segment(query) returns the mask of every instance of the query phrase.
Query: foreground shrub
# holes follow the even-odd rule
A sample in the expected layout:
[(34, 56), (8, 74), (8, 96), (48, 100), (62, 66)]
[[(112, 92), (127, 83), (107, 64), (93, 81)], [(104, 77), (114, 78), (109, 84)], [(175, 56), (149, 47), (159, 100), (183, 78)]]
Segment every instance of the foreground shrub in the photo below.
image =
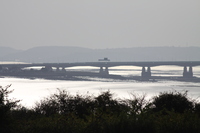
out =
[(160, 95), (153, 98), (153, 102), (152, 102), (155, 107), (155, 111), (160, 111), (165, 109), (169, 111), (174, 111), (180, 113), (182, 113), (186, 111), (190, 111), (193, 110), (194, 107), (193, 102), (188, 99), (187, 95), (187, 91), (183, 93), (177, 92), (168, 92), (160, 93)]
[(0, 133), (5, 133), (3, 132), (7, 133), (12, 131), (13, 130), (12, 126), (13, 128), (13, 121), (11, 115), (11, 109), (12, 111), (15, 107), (19, 106), (17, 105), (20, 100), (10, 99), (9, 98), (9, 94), (13, 92), (13, 90), (9, 90), (9, 87), (12, 85), (9, 85), (5, 87), (0, 86)]
[(53, 94), (37, 103), (33, 109), (29, 109), (16, 105), (20, 101), (8, 99), (8, 95), (13, 91), (6, 90), (9, 86), (1, 90), (0, 114), (1, 118), (0, 133), (50, 133), (56, 133), (54, 132), (64, 133), (125, 133), (123, 132), (132, 133), (200, 133), (200, 104), (192, 100), (187, 97), (187, 92), (182, 93), (176, 92), (167, 92), (161, 93), (157, 96), (153, 97), (151, 101), (146, 101), (145, 95), (139, 96), (131, 93), (131, 99), (114, 99), (113, 94), (109, 91), (102, 92), (98, 96), (80, 95), (78, 94), (74, 96), (70, 95), (68, 92), (59, 90), (57, 93)]
[(78, 95), (78, 94), (75, 96), (70, 95), (67, 91), (63, 91), (60, 90), (59, 89), (57, 94), (54, 94), (49, 97), (44, 99), (37, 103), (36, 102), (36, 106), (34, 109), (36, 112), (47, 116), (58, 114), (62, 114), (65, 115), (73, 113), (79, 117), (83, 118), (86, 115), (88, 115), (93, 111), (94, 107), (94, 102), (91, 97), (92, 96), (86, 96)]

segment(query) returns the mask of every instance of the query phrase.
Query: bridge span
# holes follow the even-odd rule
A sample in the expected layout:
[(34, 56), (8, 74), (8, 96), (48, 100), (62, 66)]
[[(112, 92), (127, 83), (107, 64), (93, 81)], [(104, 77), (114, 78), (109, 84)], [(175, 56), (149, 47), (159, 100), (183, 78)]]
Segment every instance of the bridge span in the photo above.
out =
[(183, 67), (183, 77), (186, 78), (192, 78), (193, 76), (193, 67), (196, 66), (200, 66), (200, 61), (161, 61), (143, 62), (112, 62), (106, 61), (108, 62), (85, 62), (67, 63), (33, 63), (7, 64), (0, 64), (0, 73), (3, 72), (5, 72), (5, 70), (10, 72), (13, 71), (15, 72), (24, 69), (22, 68), (33, 67), (43, 67), (42, 69), (47, 71), (51, 71), (53, 67), (58, 69), (56, 70), (59, 71), (61, 67), (63, 72), (64, 70), (65, 72), (65, 68), (79, 66), (88, 66), (99, 67), (99, 75), (109, 75), (109, 67), (122, 66), (137, 66), (141, 67), (141, 77), (145, 78), (149, 78), (152, 76), (151, 69), (152, 67), (159, 66), (166, 66), (168, 65), (173, 66), (171, 65)]

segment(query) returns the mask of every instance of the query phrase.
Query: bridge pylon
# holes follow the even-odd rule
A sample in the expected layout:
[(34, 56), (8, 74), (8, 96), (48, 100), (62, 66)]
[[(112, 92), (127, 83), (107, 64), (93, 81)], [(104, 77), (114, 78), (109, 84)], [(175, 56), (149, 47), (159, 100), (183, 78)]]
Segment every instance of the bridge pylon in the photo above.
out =
[(62, 67), (62, 72), (66, 72), (66, 71), (65, 67)]
[(42, 68), (41, 67), (41, 71), (46, 72), (54, 71), (53, 70), (51, 66), (46, 66)]
[(59, 72), (60, 71), (60, 67), (56, 67), (56, 71)]
[(187, 68), (188, 66), (184, 66), (183, 73), (183, 77), (186, 78), (193, 78), (193, 71), (192, 66), (189, 66), (189, 71)]
[(109, 72), (108, 67), (102, 68), (104, 67), (100, 67), (99, 74), (102, 75), (109, 75)]
[(151, 76), (151, 67), (149, 66), (147, 67), (147, 71), (144, 65), (142, 68), (141, 78), (142, 77), (144, 79), (149, 79)]

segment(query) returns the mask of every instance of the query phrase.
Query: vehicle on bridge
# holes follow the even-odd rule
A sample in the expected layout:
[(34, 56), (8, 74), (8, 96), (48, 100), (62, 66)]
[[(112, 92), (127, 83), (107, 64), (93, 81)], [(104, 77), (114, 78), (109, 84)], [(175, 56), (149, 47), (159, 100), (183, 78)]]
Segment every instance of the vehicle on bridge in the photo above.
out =
[(97, 61), (111, 61), (106, 57), (104, 59), (100, 59)]

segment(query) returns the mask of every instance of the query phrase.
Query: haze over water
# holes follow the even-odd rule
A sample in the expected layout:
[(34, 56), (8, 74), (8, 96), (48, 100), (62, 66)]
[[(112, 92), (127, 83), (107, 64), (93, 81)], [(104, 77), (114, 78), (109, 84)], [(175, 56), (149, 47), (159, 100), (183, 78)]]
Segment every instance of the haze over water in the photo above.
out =
[[(178, 81), (158, 80), (155, 82), (151, 82), (145, 81), (141, 82), (133, 80), (120, 80), (108, 79), (85, 77), (81, 78), (88, 79), (92, 79), (92, 81), (80, 81), (58, 80), (32, 79), (26, 79), (10, 77), (6, 77), (4, 78), (0, 78), (0, 85), (4, 87), (5, 86), (11, 84), (13, 85), (9, 88), (15, 91), (9, 96), (11, 97), (22, 100), (20, 103), (25, 106), (28, 107), (34, 106), (35, 102), (36, 102), (58, 91), (57, 89), (69, 91), (68, 92), (73, 95), (77, 94), (90, 95), (96, 95), (100, 94), (100, 92), (109, 90), (113, 93), (116, 98), (131, 98), (131, 93), (138, 95), (142, 95), (146, 94), (146, 98), (149, 99), (161, 92), (168, 91), (177, 91), (181, 92), (188, 91), (188, 96), (194, 99), (198, 99), (200, 95), (200, 83), (196, 82), (182, 82)], [(175, 66), (162, 66), (158, 67), (152, 67), (152, 76), (181, 76), (183, 72), (183, 68)], [(123, 66), (121, 67), (114, 67), (109, 69), (109, 74), (117, 74), (125, 76), (139, 76), (141, 73), (141, 67), (127, 67)], [(91, 67), (75, 67), (73, 68), (67, 68), (70, 70), (72, 69), (88, 71), (91, 70)], [(200, 67), (194, 67), (193, 72), (195, 77), (200, 77)], [(98, 68), (93, 68), (92, 67), (93, 71), (98, 71)]]
[[(199, 53), (198, 49), (192, 47), (192, 52), (187, 52), (190, 46), (200, 47), (200, 16), (200, 0), (195, 0), (191, 1), (187, 0), (159, 1), (161, 0), (145, 1), (134, 0), (128, 1), (119, 1), (115, 0), (105, 1), (103, 0), (99, 1), (89, 0), (85, 1), (81, 0), (74, 1), (36, 0), (18, 0), (0, 0), (0, 14), (1, 18), (0, 25), (0, 36), (1, 34), (0, 46), (4, 46), (19, 49), (16, 51), (13, 49), (2, 50), (1, 54), (6, 53), (0, 57), (1, 61), (8, 61), (37, 62), (79, 62), (85, 60), (89, 60), (89, 57), (93, 57), (96, 61), (99, 57), (104, 56), (120, 61), (125, 60), (145, 61), (154, 60), (162, 61), (169, 60), (176, 61), (187, 60), (199, 61)], [(181, 91), (188, 90), (191, 97), (196, 98), (200, 96), (200, 83), (160, 80), (156, 82), (148, 82), (146, 81), (140, 82), (132, 80), (120, 80), (93, 78), (92, 81), (74, 81), (35, 79), (24, 79), (9, 77), (0, 78), (0, 86), (12, 85), (10, 89), (15, 89), (11, 96), (17, 99), (22, 99), (21, 104), (25, 106), (32, 106), (37, 101), (57, 91), (57, 88), (66, 90), (73, 94), (79, 93), (84, 94), (99, 94), (100, 92), (109, 90), (117, 95), (115, 97), (125, 98), (129, 98), (131, 93), (143, 94), (146, 93), (148, 98), (152, 97), (160, 92), (174, 90)], [(183, 68), (174, 66), (163, 66), (161, 67), (155, 67), (151, 68), (153, 76), (182, 76)], [(126, 76), (141, 76), (141, 67), (112, 67), (108, 73)], [(37, 51), (36, 48), (43, 46), (70, 46), (83, 47), (85, 52), (80, 52), (66, 51), (71, 47), (66, 47), (67, 50), (62, 53), (63, 47), (55, 48), (46, 47)], [(173, 46), (167, 50), (165, 48), (163, 51), (154, 52), (155, 48), (152, 51), (148, 49), (139, 51), (131, 51), (127, 52), (127, 49), (135, 47), (156, 47)], [(194, 76), (200, 78), (200, 66), (193, 68)], [(174, 47), (188, 47), (177, 52)], [(93, 69), (93, 71), (99, 71), (99, 68), (81, 68), (87, 71), (89, 69)], [(120, 48), (112, 54), (109, 50), (113, 49)], [(99, 49), (98, 51), (85, 49), (86, 48)], [(121, 48), (127, 48), (123, 52)], [(80, 68), (68, 68), (69, 69), (80, 69)], [(91, 79), (89, 76), (83, 78)], [(102, 51), (100, 49), (107, 49)]]

